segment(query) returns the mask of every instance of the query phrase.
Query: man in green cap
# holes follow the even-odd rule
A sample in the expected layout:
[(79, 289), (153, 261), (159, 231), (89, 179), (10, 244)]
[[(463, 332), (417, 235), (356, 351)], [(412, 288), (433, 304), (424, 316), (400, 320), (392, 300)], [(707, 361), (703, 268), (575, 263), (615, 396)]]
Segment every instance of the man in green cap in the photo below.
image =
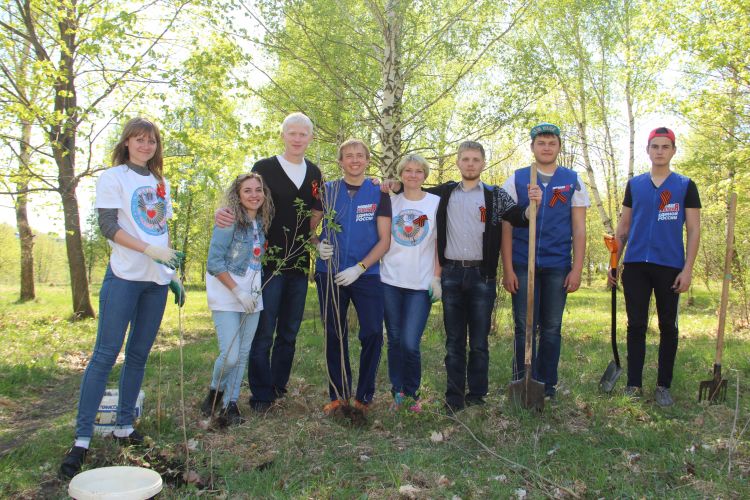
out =
[[(542, 198), (537, 216), (536, 233), (536, 254), (534, 286), (534, 333), (539, 332), (538, 346), (535, 338), (532, 359), (533, 378), (545, 384), (545, 396), (555, 399), (561, 343), (561, 324), (567, 296), (579, 288), (585, 252), (586, 232), (585, 218), (589, 200), (585, 187), (578, 174), (571, 169), (557, 165), (557, 159), (561, 149), (560, 129), (551, 123), (542, 123), (530, 129), (531, 148), (535, 161), (531, 166), (516, 170), (502, 186), (519, 205), (524, 205), (532, 167), (537, 170), (537, 183), (542, 190)], [(503, 266), (503, 287), (512, 294), (515, 329), (515, 352), (513, 368), (513, 380), (524, 378), (525, 325), (526, 321), (529, 228), (512, 227), (504, 221), (501, 242)]]

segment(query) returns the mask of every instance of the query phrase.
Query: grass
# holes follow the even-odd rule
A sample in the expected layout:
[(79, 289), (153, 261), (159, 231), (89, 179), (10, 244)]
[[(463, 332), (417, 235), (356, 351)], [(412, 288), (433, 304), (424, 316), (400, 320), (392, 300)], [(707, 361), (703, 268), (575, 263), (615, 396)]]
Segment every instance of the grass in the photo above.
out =
[[(673, 391), (677, 405), (663, 410), (653, 403), (658, 333), (650, 331), (644, 379), (645, 398), (633, 401), (621, 395), (624, 373), (613, 396), (598, 395), (596, 385), (612, 354), (609, 348), (609, 294), (602, 289), (584, 289), (570, 296), (565, 316), (558, 403), (538, 415), (509, 406), (504, 394), (510, 373), (512, 342), (508, 296), (498, 299), (497, 332), (491, 339), (490, 388), (487, 406), (469, 408), (453, 418), (442, 412), (444, 337), (439, 306), (434, 308), (423, 342), (423, 392), (426, 411), (419, 415), (390, 412), (385, 354), (379, 372), (375, 404), (365, 428), (355, 428), (323, 416), (321, 409), (327, 398), (322, 340), (315, 296), (311, 288), (288, 394), (266, 415), (252, 414), (247, 405), (247, 390), (244, 386), (239, 408), (248, 419), (246, 425), (221, 431), (208, 429), (197, 408), (206, 391), (217, 346), (203, 291), (190, 290), (182, 321), (184, 336), (184, 386), (191, 469), (201, 477), (203, 491), (178, 479), (185, 462), (180, 409), (179, 320), (175, 306), (168, 306), (162, 328), (149, 362), (143, 388), (146, 393), (145, 412), (139, 428), (154, 439), (151, 450), (120, 449), (109, 439), (95, 439), (86, 467), (123, 464), (149, 465), (161, 472), (167, 484), (161, 498), (214, 494), (238, 498), (397, 498), (401, 487), (412, 486), (414, 498), (505, 498), (525, 493), (532, 498), (549, 496), (614, 497), (750, 497), (750, 448), (745, 431), (739, 440), (729, 440), (736, 415), (738, 434), (750, 419), (750, 405), (746, 397), (750, 372), (750, 336), (747, 331), (733, 331), (730, 320), (724, 359), (724, 375), (729, 381), (727, 403), (710, 406), (696, 402), (699, 381), (709, 379), (715, 346), (716, 296), (698, 288), (692, 305), (682, 305), (680, 320), (681, 334)], [(60, 459), (72, 440), (79, 382), (95, 338), (96, 320), (69, 322), (69, 291), (62, 287), (38, 287), (39, 298), (33, 303), (15, 304), (15, 289), (0, 289), (0, 497), (65, 497), (67, 485), (55, 477)], [(621, 356), (625, 359), (624, 326), (620, 328)], [(111, 376), (113, 386), (119, 374), (119, 364)], [(358, 344), (355, 340), (352, 359), (357, 359)], [(740, 403), (735, 407), (738, 379)]]

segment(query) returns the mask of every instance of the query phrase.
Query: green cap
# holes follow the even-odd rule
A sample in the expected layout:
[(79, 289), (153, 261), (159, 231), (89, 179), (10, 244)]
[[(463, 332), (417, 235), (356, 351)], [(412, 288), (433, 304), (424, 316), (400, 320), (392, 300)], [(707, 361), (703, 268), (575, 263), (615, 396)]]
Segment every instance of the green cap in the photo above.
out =
[(560, 131), (559, 127), (551, 123), (543, 122), (533, 127), (530, 131), (530, 136), (533, 141), (537, 135), (545, 133), (550, 133), (560, 137)]

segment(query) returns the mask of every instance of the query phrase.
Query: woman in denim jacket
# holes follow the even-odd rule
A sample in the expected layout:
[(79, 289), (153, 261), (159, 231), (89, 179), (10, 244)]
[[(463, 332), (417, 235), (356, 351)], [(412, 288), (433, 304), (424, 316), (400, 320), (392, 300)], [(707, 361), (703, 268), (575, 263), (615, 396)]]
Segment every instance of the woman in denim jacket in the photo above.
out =
[(211, 310), (216, 330), (220, 352), (214, 364), (213, 375), (208, 394), (202, 404), (201, 409), (206, 417), (212, 415), (217, 402), (221, 400), (222, 406), (221, 416), (229, 426), (244, 423), (237, 406), (241, 383), (262, 308), (261, 261), (265, 248), (265, 232), (270, 224), (273, 208), (270, 194), (260, 174), (250, 173), (238, 176), (226, 192), (225, 204), (234, 214), (236, 223), (226, 228), (214, 227), (208, 254), (206, 282), (208, 305)]

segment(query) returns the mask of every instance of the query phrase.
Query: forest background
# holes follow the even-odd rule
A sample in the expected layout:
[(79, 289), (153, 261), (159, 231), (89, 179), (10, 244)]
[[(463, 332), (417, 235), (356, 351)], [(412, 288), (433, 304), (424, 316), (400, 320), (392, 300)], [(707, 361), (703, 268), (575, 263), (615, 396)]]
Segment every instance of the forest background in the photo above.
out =
[[(615, 227), (626, 179), (648, 169), (644, 139), (652, 126), (667, 125), (679, 131), (676, 170), (695, 179), (702, 195), (704, 231), (694, 279), (708, 287), (721, 276), (727, 192), (738, 191), (739, 201), (734, 284), (740, 295), (742, 321), (748, 321), (748, 220), (741, 216), (746, 205), (750, 146), (750, 4), (747, 0), (700, 3), (672, 0), (655, 4), (639, 0), (509, 1), (244, 1), (4, 0), (0, 20), (0, 158), (3, 200), (14, 211), (16, 224), (0, 225), (2, 282), (19, 284), (19, 300), (33, 299), (35, 281), (70, 286), (74, 318), (93, 317), (89, 285), (100, 280), (109, 255), (93, 215), (93, 186), (124, 123), (130, 116), (145, 115), (159, 123), (164, 135), (166, 175), (172, 184), (175, 211), (170, 230), (175, 245), (186, 254), (186, 283), (202, 284), (213, 212), (231, 178), (258, 159), (281, 151), (278, 125), (287, 112), (302, 111), (315, 121), (315, 141), (307, 153), (330, 178), (337, 176), (336, 145), (351, 135), (372, 144), (371, 176), (393, 176), (398, 160), (407, 153), (421, 153), (434, 166), (428, 184), (456, 178), (455, 151), (461, 140), (481, 140), (490, 155), (484, 181), (500, 185), (512, 170), (529, 163), (528, 129), (537, 122), (550, 120), (563, 128), (562, 164), (580, 172), (592, 196), (584, 279), (589, 285), (607, 260), (599, 236)], [(55, 233), (44, 234), (58, 221)]]

